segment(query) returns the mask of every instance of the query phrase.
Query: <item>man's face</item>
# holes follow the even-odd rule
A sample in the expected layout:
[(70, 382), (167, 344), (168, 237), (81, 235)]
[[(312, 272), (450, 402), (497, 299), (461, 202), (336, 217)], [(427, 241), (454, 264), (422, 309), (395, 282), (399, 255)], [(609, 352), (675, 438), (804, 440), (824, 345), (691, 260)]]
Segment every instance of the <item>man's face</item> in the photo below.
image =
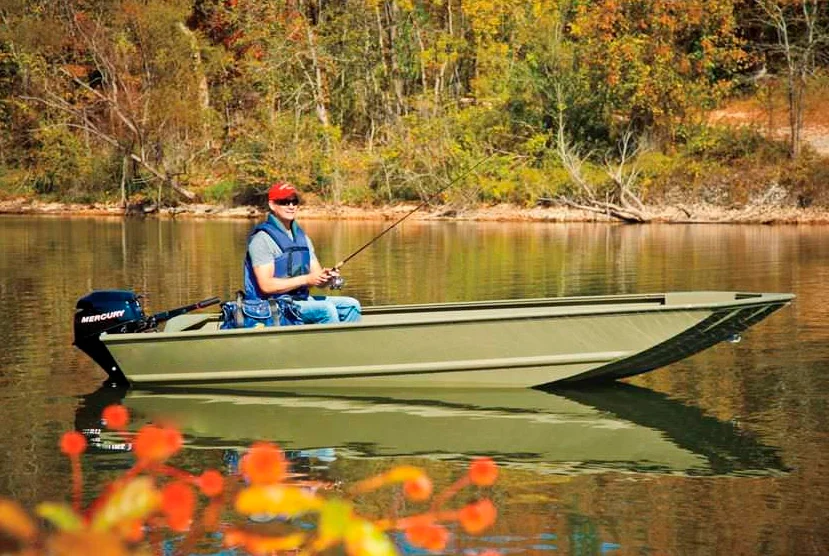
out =
[(295, 219), (298, 208), (299, 202), (297, 197), (291, 197), (287, 199), (269, 201), (270, 208), (277, 218), (283, 221), (292, 221)]

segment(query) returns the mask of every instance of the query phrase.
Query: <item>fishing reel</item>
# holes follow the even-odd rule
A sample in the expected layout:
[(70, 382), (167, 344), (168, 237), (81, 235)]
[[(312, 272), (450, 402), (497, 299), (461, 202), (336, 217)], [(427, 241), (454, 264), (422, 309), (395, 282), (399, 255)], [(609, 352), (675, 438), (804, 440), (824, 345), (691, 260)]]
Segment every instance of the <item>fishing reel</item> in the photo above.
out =
[(339, 275), (331, 277), (328, 283), (328, 288), (331, 290), (338, 290), (342, 289), (345, 284), (345, 279)]

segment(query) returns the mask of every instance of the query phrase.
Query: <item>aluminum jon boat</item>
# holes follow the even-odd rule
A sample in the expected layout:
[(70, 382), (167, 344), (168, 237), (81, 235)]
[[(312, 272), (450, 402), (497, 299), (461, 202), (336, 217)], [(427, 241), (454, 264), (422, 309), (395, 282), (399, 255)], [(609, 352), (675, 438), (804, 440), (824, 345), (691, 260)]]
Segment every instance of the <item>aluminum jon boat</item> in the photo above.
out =
[(96, 291), (78, 301), (75, 317), (75, 344), (93, 358), (115, 382), (129, 381), (135, 386), (191, 387), (195, 385), (264, 391), (287, 387), (380, 387), (523, 388), (549, 384), (620, 379), (652, 370), (685, 358), (722, 341), (736, 338), (741, 332), (792, 301), (793, 294), (718, 292), (688, 292), (364, 307), (360, 323), (221, 330), (218, 313), (187, 313), (218, 302), (218, 297), (145, 318), (138, 296), (130, 291)]

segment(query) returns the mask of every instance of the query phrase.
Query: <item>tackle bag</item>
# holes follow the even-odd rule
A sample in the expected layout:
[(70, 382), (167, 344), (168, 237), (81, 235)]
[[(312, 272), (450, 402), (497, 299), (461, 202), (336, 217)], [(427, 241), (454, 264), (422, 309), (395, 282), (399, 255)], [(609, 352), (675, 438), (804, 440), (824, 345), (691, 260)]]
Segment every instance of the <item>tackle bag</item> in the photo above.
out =
[(268, 326), (284, 326), (302, 324), (300, 312), (298, 307), (290, 296), (286, 295), (273, 299), (266, 300), (258, 299), (244, 299), (242, 293), (238, 292), (235, 301), (221, 303), (221, 311), (222, 315), (220, 329), (229, 329), (248, 328)]

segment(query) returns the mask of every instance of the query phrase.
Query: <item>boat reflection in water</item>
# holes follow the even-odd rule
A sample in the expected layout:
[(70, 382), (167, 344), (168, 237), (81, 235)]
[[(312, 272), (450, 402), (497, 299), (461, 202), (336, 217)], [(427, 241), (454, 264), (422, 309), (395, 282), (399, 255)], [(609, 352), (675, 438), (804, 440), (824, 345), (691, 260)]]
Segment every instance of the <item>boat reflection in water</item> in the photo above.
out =
[[(453, 459), (489, 454), (502, 464), (565, 473), (581, 473), (605, 470), (706, 475), (776, 473), (787, 470), (775, 449), (762, 444), (751, 434), (655, 391), (618, 383), (601, 388), (546, 391), (534, 390), (450, 390), (434, 389), (394, 391), (336, 389), (323, 392), (314, 390), (268, 393), (255, 393), (201, 390), (151, 391), (101, 389), (85, 398), (79, 410), (77, 428), (95, 431), (102, 408), (117, 401), (130, 408), (137, 426), (144, 422), (161, 420), (176, 423), (187, 437), (187, 447), (240, 450), (257, 440), (270, 440), (297, 457), (322, 455), (316, 463), (324, 465), (338, 458), (413, 456)], [(122, 439), (107, 443), (107, 433), (91, 444), (101, 449), (113, 449)]]

